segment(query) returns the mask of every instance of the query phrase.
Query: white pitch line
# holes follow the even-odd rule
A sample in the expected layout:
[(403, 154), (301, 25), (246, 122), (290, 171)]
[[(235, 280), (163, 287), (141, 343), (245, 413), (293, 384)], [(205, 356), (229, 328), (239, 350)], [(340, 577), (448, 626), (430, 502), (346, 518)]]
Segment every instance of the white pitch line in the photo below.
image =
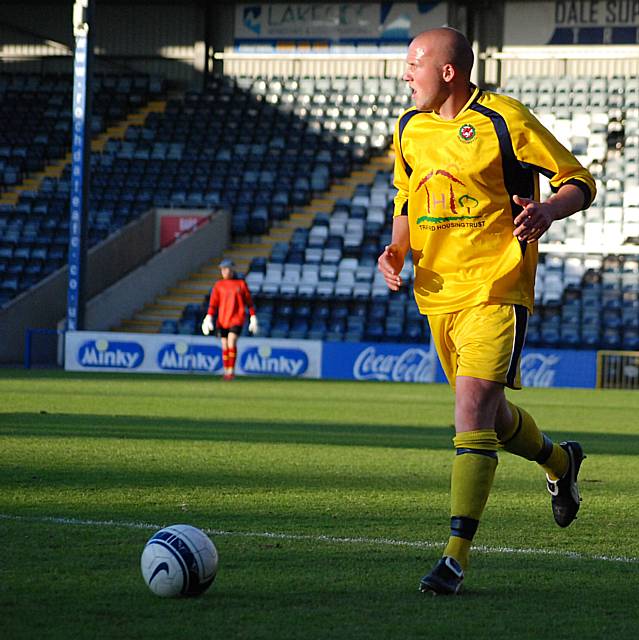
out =
[[(324, 535), (294, 534), (271, 532), (251, 532), (216, 530), (200, 527), (202, 531), (212, 536), (227, 537), (260, 538), (289, 541), (321, 542), (331, 544), (360, 544), (403, 547), (423, 549), (443, 548), (445, 542), (411, 541), (383, 538), (351, 537), (340, 537)], [(630, 556), (614, 556), (545, 549), (526, 548), (492, 547), (480, 545), (471, 547), (476, 552), (488, 554), (498, 554), (553, 556), (565, 559), (580, 560), (588, 560), (632, 564), (639, 564), (639, 558)], [(0, 514), (0, 520), (58, 524), (63, 525), (115, 527), (156, 531), (168, 525), (162, 525), (149, 523), (106, 520), (96, 520), (43, 516), (24, 516), (5, 514)]]

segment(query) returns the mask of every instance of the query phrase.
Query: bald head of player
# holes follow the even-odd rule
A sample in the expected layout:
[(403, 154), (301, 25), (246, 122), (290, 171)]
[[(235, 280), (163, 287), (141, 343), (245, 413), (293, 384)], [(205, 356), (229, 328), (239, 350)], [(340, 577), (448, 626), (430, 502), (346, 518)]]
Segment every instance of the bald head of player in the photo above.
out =
[(409, 46), (406, 58), (406, 70), (403, 77), (411, 89), (414, 102), (419, 110), (434, 111), (446, 120), (454, 117), (469, 98), (471, 94), (470, 76), (474, 60), (472, 48), (468, 40), (460, 31), (447, 27), (442, 27), (422, 32), (413, 39)]

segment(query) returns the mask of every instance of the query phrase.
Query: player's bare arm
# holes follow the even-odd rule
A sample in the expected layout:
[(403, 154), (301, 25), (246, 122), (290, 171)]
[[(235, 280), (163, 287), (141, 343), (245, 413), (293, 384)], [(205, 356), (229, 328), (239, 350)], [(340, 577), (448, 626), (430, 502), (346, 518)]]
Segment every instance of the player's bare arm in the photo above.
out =
[(523, 208), (519, 215), (514, 219), (515, 228), (513, 234), (519, 241), (531, 243), (539, 240), (542, 235), (547, 231), (553, 222), (566, 218), (582, 209), (588, 204), (584, 202), (584, 194), (576, 185), (568, 184), (562, 187), (546, 201), (541, 202), (515, 195), (512, 201)]
[(400, 273), (403, 267), (405, 257), (409, 249), (409, 228), (407, 216), (398, 216), (393, 219), (393, 228), (392, 232), (391, 243), (385, 247), (383, 252), (378, 259), (378, 268), (390, 290), (394, 291), (398, 291), (401, 285), (401, 280)]

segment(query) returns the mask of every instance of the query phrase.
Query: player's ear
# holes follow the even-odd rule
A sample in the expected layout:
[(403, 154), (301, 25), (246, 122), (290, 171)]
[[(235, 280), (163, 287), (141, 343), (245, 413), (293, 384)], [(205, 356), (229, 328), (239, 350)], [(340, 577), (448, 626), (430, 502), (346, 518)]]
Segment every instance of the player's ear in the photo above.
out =
[(449, 63), (445, 63), (442, 68), (442, 76), (445, 82), (451, 82), (455, 78), (456, 74), (456, 70), (454, 66)]

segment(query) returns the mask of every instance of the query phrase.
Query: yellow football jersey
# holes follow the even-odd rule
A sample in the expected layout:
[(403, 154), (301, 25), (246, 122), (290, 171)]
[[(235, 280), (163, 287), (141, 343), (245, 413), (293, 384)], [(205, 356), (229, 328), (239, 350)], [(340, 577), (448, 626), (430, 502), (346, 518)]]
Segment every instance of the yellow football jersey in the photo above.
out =
[(591, 175), (521, 103), (509, 97), (476, 89), (454, 120), (443, 120), (435, 112), (409, 109), (398, 118), (394, 133), (395, 161), (394, 182), (398, 190), (394, 204), (394, 215), (408, 215), (411, 247), (415, 269), (414, 293), (420, 312), (430, 314), (448, 313), (481, 303), (522, 304), (532, 312), (538, 243), (521, 243), (512, 235), (514, 218), (522, 209), (511, 200), (513, 195), (539, 200), (539, 172), (548, 177), (553, 191), (567, 183), (576, 185), (584, 191), (584, 208), (590, 205), (597, 191)]

